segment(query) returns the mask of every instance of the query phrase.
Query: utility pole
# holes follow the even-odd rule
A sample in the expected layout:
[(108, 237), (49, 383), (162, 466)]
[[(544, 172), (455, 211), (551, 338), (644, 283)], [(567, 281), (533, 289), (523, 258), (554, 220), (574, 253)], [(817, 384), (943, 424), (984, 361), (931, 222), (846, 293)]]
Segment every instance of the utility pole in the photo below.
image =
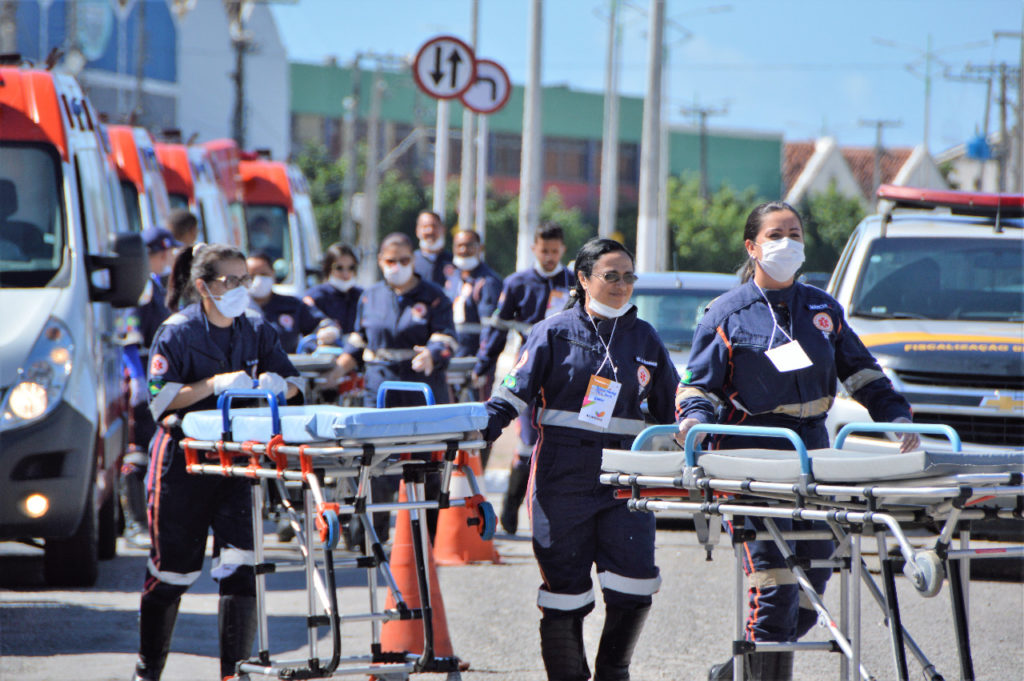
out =
[(379, 156), (378, 143), (381, 102), (384, 86), (381, 76), (381, 65), (379, 60), (375, 66), (371, 87), (369, 115), (367, 133), (367, 147), (366, 170), (364, 189), (365, 203), (359, 235), (360, 257), (360, 280), (368, 282), (375, 278), (376, 270), (375, 258), (370, 257), (376, 250), (378, 239), (378, 188), (379, 180), (377, 170)]
[(684, 107), (679, 110), (681, 114), (694, 117), (698, 123), (699, 149), (700, 195), (705, 204), (705, 209), (710, 196), (708, 177), (707, 150), (707, 118), (711, 116), (724, 115), (728, 112), (726, 107), (702, 107), (695, 105), (691, 107)]
[(359, 118), (360, 94), (360, 61), (361, 55), (357, 53), (352, 61), (350, 95), (343, 100), (344, 112), (343, 153), (345, 161), (345, 175), (343, 179), (343, 214), (341, 232), (341, 241), (347, 244), (354, 245), (356, 235), (353, 212), (353, 201), (357, 180), (358, 166), (356, 143), (356, 130)]
[(606, 64), (601, 169), (601, 184), (600, 188), (598, 233), (601, 237), (610, 238), (615, 229), (617, 211), (619, 126), (618, 69), (618, 51), (621, 38), (621, 32), (618, 22), (618, 10), (619, 0), (610, 0), (610, 9)]
[(898, 127), (902, 125), (901, 121), (895, 120), (869, 119), (861, 119), (858, 124), (863, 127), (875, 127), (876, 131), (876, 139), (874, 149), (873, 186), (872, 196), (868, 198), (870, 202), (874, 202), (877, 191), (881, 183), (881, 158), (884, 152), (882, 141), (882, 137), (883, 129), (887, 127)]
[(643, 272), (665, 271), (667, 262), (664, 234), (659, 234), (659, 186), (662, 83), (663, 35), (665, 0), (652, 0), (649, 12), (647, 93), (644, 102), (641, 147), (641, 160), (637, 236), (637, 270)]
[(232, 44), (235, 51), (235, 69), (232, 75), (234, 86), (234, 104), (232, 120), (232, 137), (241, 149), (246, 148), (245, 107), (245, 53), (251, 48), (251, 36), (246, 33), (244, 25), (245, 16), (250, 8), (245, 0), (225, 0), (225, 8), (227, 13)]
[[(476, 179), (475, 165), (476, 157), (474, 152), (476, 116), (470, 108), (464, 106), (462, 129), (459, 202), (458, 213), (458, 223), (461, 229), (468, 230), (472, 229), (474, 224), (473, 215), (475, 206), (474, 197), (474, 187)], [(478, 45), (478, 30), (479, 0), (471, 0), (471, 18), (470, 47), (476, 52)]]
[(1024, 15), (1022, 15), (1022, 27), (1020, 32), (995, 31), (993, 35), (995, 40), (1002, 38), (1015, 38), (1019, 40), (1021, 45), (1020, 54), (1017, 70), (1017, 78), (1018, 88), (1016, 112), (1016, 133), (1014, 137), (1017, 147), (1014, 188), (1015, 192), (1024, 193)]
[(528, 70), (524, 99), (520, 191), (516, 270), (529, 268), (533, 261), (531, 248), (539, 219), (542, 187), (541, 126), (541, 101), (542, 93), (541, 76), (543, 21), (543, 0), (530, 0), (530, 28), (528, 42)]

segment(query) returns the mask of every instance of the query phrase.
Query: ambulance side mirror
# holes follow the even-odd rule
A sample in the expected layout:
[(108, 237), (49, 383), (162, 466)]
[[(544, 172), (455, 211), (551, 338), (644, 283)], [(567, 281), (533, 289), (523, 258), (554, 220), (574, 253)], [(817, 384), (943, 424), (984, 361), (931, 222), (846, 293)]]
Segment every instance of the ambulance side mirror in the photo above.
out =
[(146, 249), (140, 234), (130, 233), (122, 233), (117, 235), (114, 241), (114, 255), (91, 255), (87, 258), (90, 286), (90, 299), (96, 302), (106, 302), (117, 308), (131, 307), (136, 305), (148, 279), (149, 271), (149, 263)]

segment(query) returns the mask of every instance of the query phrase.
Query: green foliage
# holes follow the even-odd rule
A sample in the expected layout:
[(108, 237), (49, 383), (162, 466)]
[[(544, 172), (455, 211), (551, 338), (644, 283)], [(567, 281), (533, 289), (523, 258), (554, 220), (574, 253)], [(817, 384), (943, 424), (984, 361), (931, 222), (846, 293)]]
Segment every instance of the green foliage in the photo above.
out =
[(669, 269), (731, 273), (736, 271), (746, 259), (743, 243), (743, 227), (751, 210), (763, 201), (752, 188), (739, 193), (727, 185), (722, 187), (706, 201), (701, 198), (699, 177), (691, 172), (679, 177), (670, 177), (668, 181), (668, 213), (673, 252), (669, 265)]
[(801, 208), (804, 220), (805, 246), (806, 261), (802, 269), (806, 271), (832, 271), (845, 244), (855, 227), (865, 217), (865, 210), (859, 199), (841, 194), (833, 181), (826, 191), (810, 195)]

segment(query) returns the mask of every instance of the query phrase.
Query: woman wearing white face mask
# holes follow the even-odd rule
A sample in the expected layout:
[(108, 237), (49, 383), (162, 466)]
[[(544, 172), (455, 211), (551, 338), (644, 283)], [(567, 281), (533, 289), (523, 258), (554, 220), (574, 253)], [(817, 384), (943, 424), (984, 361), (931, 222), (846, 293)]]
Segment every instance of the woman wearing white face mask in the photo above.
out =
[(315, 308), (338, 325), (341, 334), (347, 335), (354, 330), (357, 305), (363, 290), (355, 281), (359, 263), (354, 252), (348, 245), (339, 242), (331, 245), (326, 250), (322, 263), (323, 282), (312, 287), (305, 292), (302, 300), (308, 305)]
[(188, 303), (158, 328), (149, 357), (149, 407), (158, 427), (150, 447), (148, 497), (151, 548), (140, 606), (140, 648), (134, 679), (159, 680), (167, 656), (181, 596), (201, 573), (208, 533), (212, 527), (214, 539), (213, 576), (219, 585), (219, 630), (221, 678), (234, 675), (236, 662), (250, 656), (256, 629), (256, 609), (250, 484), (243, 479), (193, 475), (186, 473), (178, 420), (190, 411), (216, 408), (218, 396), (227, 390), (259, 388), (290, 397), (299, 394), (298, 373), (279, 344), (275, 330), (254, 311), (248, 310), (250, 278), (243, 255), (236, 248), (217, 244), (182, 250), (175, 262), (168, 293), (169, 299)]
[[(818, 289), (793, 280), (803, 260), (803, 225), (797, 212), (785, 202), (769, 202), (756, 207), (747, 219), (743, 239), (748, 257), (743, 284), (712, 301), (695, 331), (690, 358), (676, 397), (680, 443), (695, 424), (712, 422), (789, 428), (800, 435), (809, 450), (830, 446), (825, 420), (840, 381), (847, 392), (867, 407), (875, 421), (910, 422), (911, 414), (907, 401), (895, 391), (873, 357), (846, 323), (843, 309), (830, 295)], [(747, 542), (743, 567), (750, 576), (750, 612), (745, 633), (753, 642), (787, 642), (799, 640), (816, 621), (816, 612), (799, 604), (798, 587), (788, 577), (782, 557), (771, 541)], [(792, 652), (758, 652), (747, 655), (748, 679), (791, 679)], [(737, 436), (713, 436), (711, 449), (792, 449), (785, 439)], [(828, 557), (833, 547), (828, 539), (795, 542), (797, 556), (807, 558)], [(808, 569), (808, 576), (819, 594), (823, 593), (830, 569)], [(712, 668), (711, 679), (732, 679), (732, 662)], [(918, 436), (903, 433), (899, 449), (904, 452), (917, 446)], [(778, 520), (780, 531), (811, 526), (804, 521)], [(760, 520), (747, 518), (747, 527), (763, 531)]]
[[(274, 292), (275, 275), (270, 257), (262, 253), (257, 253), (249, 256), (247, 260), (248, 271), (252, 279), (248, 292), (252, 300), (264, 317), (277, 332), (282, 346), (287, 353), (296, 353), (301, 338), (316, 331), (323, 326), (335, 327), (318, 309), (305, 304), (297, 298)], [(334, 328), (333, 338), (337, 339), (338, 333)]]
[[(585, 681), (591, 675), (584, 647), (583, 622), (596, 603), (590, 571), (596, 566), (607, 612), (595, 661), (594, 680), (628, 680), (632, 653), (661, 580), (654, 559), (654, 517), (628, 511), (626, 503), (598, 481), (603, 448), (628, 448), (649, 419), (655, 423), (671, 423), (678, 376), (669, 355), (651, 325), (637, 318), (635, 307), (629, 302), (636, 279), (632, 255), (620, 243), (607, 239), (593, 239), (584, 244), (575, 258), (575, 284), (567, 309), (533, 325), (515, 368), (505, 377), (486, 404), (490, 418), (484, 436), (491, 443), (503, 428), (535, 402), (539, 435), (532, 457), (528, 493), (534, 552), (544, 578), (536, 601), (543, 613), (540, 625), (541, 655), (550, 681)], [(647, 415), (640, 408), (646, 399)]]

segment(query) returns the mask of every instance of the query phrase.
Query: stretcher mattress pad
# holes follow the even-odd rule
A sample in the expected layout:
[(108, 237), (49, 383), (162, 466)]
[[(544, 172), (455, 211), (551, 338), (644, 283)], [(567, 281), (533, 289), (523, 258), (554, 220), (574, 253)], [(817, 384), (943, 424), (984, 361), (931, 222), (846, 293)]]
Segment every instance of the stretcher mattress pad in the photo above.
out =
[[(435, 435), (463, 434), (482, 429), (487, 425), (487, 413), (482, 402), (384, 409), (343, 407), (328, 405), (279, 407), (282, 435), (287, 444), (339, 441), (343, 443), (385, 439), (394, 442), (424, 441)], [(238, 442), (253, 441), (267, 443), (272, 436), (272, 419), (269, 407), (230, 409), (232, 440)], [(222, 438), (223, 416), (219, 409), (189, 412), (183, 419), (182, 428), (186, 436), (199, 440), (216, 441)]]
[[(843, 484), (878, 481), (914, 480), (964, 474), (993, 473), (1024, 471), (1024, 451), (981, 453), (915, 451), (904, 453), (868, 452), (846, 449), (829, 449), (809, 450), (813, 476), (816, 481)], [(797, 482), (801, 473), (800, 457), (795, 451), (739, 449), (700, 453), (697, 462), (707, 477), (740, 480), (750, 479), (765, 482)], [(601, 467), (607, 472), (659, 476), (678, 476), (686, 466), (684, 451), (663, 452), (655, 451), (604, 450)]]

